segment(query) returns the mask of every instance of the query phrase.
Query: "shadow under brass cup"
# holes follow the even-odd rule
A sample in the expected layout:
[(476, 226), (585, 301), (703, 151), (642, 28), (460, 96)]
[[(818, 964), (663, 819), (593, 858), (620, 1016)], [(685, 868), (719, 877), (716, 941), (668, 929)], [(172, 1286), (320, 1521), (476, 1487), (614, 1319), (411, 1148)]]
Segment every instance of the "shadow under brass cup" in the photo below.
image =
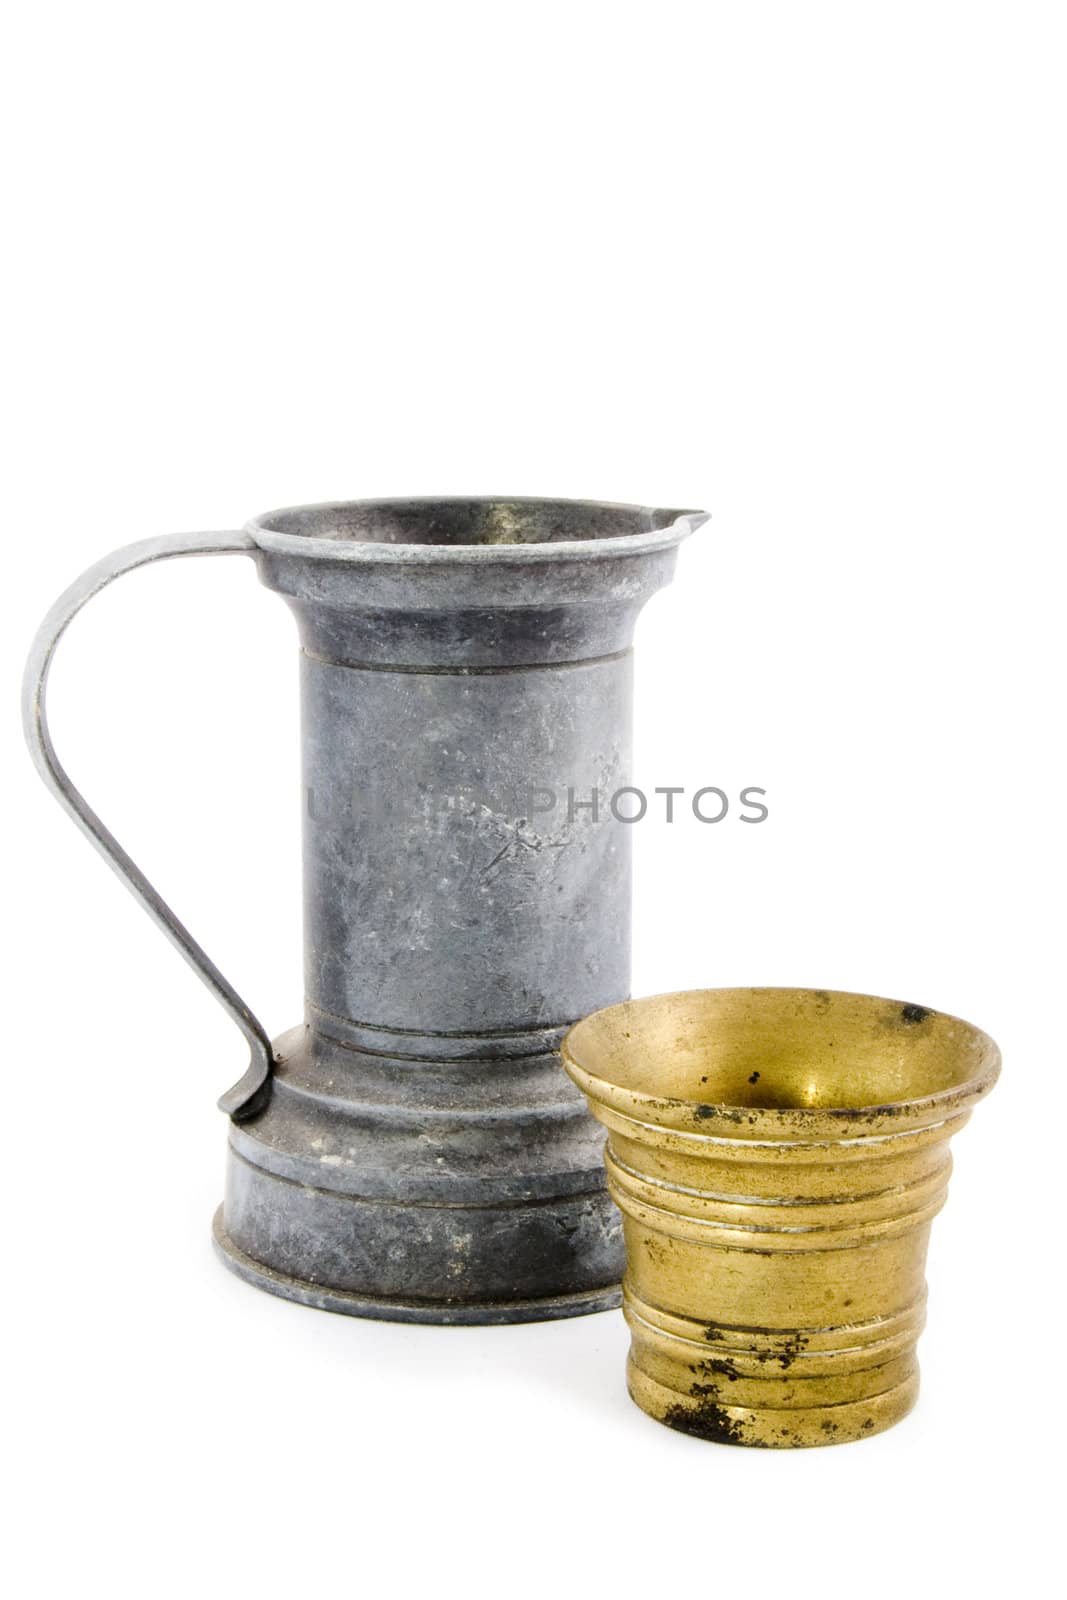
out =
[(891, 1426), (911, 1409), (919, 1387), (915, 1345), (924, 1321), (926, 1251), (931, 1221), (944, 1202), (951, 1165), (948, 1142), (997, 1079), (1001, 1055), (990, 1037), (961, 1020), (910, 1004), (848, 993), (785, 989), (726, 989), (677, 993), (620, 1004), (595, 1013), (571, 1029), (562, 1045), (563, 1063), (608, 1131), (606, 1158), (610, 1191), (623, 1215), (627, 1257), (623, 1307), (632, 1335), (628, 1372), (630, 1394), (649, 1415), (682, 1432), (731, 1444), (789, 1448), (851, 1441)]

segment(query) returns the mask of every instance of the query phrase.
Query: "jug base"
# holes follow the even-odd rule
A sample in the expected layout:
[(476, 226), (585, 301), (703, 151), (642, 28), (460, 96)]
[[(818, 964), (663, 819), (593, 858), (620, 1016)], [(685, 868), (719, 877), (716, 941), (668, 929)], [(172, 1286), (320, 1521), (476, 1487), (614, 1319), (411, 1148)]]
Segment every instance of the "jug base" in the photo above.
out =
[(239, 1249), (226, 1233), (221, 1205), (213, 1218), (213, 1240), (217, 1254), (224, 1265), (241, 1280), (264, 1291), (314, 1309), (376, 1320), (458, 1326), (497, 1325), (555, 1320), (615, 1309), (621, 1304), (621, 1285), (614, 1284), (588, 1291), (552, 1297), (496, 1302), (440, 1303), (379, 1299), (334, 1289), (283, 1274), (254, 1260)]

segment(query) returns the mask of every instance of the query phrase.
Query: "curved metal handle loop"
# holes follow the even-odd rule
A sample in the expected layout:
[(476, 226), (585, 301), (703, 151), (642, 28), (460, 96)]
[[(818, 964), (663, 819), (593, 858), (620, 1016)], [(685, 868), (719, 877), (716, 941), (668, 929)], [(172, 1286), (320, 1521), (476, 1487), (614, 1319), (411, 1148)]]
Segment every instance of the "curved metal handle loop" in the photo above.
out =
[(54, 604), (37, 633), (26, 667), (23, 690), (24, 729), (36, 767), (57, 798), (236, 1023), (251, 1048), (251, 1062), (245, 1074), (218, 1102), (220, 1108), (236, 1120), (245, 1120), (261, 1109), (268, 1095), (273, 1056), (270, 1040), (259, 1021), (80, 794), (59, 762), (50, 738), (46, 715), (46, 685), (56, 645), (72, 619), (92, 597), (119, 576), (155, 561), (184, 556), (250, 552), (255, 547), (251, 537), (241, 531), (171, 536), (140, 541), (108, 555), (83, 574)]

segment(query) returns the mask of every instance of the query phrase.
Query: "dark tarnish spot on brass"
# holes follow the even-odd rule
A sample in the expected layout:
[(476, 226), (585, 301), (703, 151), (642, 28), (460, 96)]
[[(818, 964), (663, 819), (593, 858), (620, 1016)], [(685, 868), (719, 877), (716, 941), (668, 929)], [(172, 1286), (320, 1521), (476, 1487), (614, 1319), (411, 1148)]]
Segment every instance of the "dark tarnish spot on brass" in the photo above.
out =
[(716, 1118), (728, 1123), (738, 1125), (758, 1120), (745, 1110), (740, 1108), (722, 1105), (711, 1105), (702, 1103), (692, 1106), (692, 1115), (697, 1120), (706, 1120), (712, 1118)]
[(661, 1419), (667, 1426), (696, 1438), (730, 1445), (759, 1444), (760, 1440), (745, 1440), (741, 1425), (721, 1406), (709, 1399), (703, 1399), (698, 1407), (690, 1408), (679, 1404), (670, 1406)]
[(777, 1357), (783, 1369), (789, 1368), (809, 1343), (807, 1337), (797, 1332), (791, 1338)]
[(753, 1352), (754, 1358), (761, 1364), (775, 1362), (779, 1364), (783, 1371), (789, 1368), (802, 1352), (808, 1343), (807, 1337), (800, 1332), (786, 1336), (776, 1349)]
[(661, 1241), (645, 1234), (642, 1240), (644, 1246), (651, 1261), (658, 1265), (662, 1266), (668, 1258), (668, 1247)]
[[(798, 1358), (809, 1342), (807, 1335), (798, 1331), (781, 1336), (775, 1348), (759, 1350), (749, 1349), (746, 1355), (760, 1364), (778, 1363), (784, 1371)], [(742, 1375), (730, 1360), (706, 1359), (697, 1364), (702, 1371), (721, 1373), (728, 1377), (736, 1378)], [(707, 1324), (704, 1330), (704, 1337), (711, 1344), (727, 1337), (726, 1331), (715, 1324)], [(766, 1334), (772, 1330), (757, 1330)]]
[(759, 1080), (761, 1075), (759, 1071), (755, 1070), (749, 1077), (747, 1081), (751, 1084), (756, 1084)]
[[(742, 1376), (735, 1363), (727, 1359), (709, 1359), (698, 1361), (692, 1370), (703, 1373), (724, 1377), (730, 1382), (734, 1382)], [(715, 1384), (693, 1384), (690, 1389), (690, 1394), (695, 1396), (715, 1393), (719, 1386)]]
[(900, 1103), (884, 1103), (863, 1107), (842, 1108), (832, 1107), (821, 1108), (822, 1114), (841, 1122), (850, 1122), (860, 1124), (871, 1124), (883, 1121), (888, 1117), (905, 1116), (909, 1108), (906, 1103)]
[(828, 1010), (831, 1004), (831, 996), (827, 991), (817, 990), (812, 990), (812, 996), (820, 1010)]
[(900, 1017), (902, 1022), (912, 1025), (922, 1023), (932, 1014), (928, 1008), (912, 1004), (906, 1004), (901, 1008)]

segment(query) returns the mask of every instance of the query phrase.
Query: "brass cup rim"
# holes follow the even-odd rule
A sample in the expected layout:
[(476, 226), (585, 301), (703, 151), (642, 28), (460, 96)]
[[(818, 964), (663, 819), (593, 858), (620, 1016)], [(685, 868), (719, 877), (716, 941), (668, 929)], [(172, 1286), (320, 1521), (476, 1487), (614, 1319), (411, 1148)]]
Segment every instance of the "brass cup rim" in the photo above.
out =
[(911, 1003), (847, 991), (762, 987), (676, 991), (624, 1002), (591, 1014), (569, 1030), (560, 1045), (564, 1066), (604, 1121), (621, 1118), (635, 1129), (670, 1129), (688, 1141), (746, 1140), (754, 1143), (867, 1141), (965, 1119), (973, 1105), (990, 1091), (1000, 1072), (1000, 1051), (989, 1035), (960, 1018)]

